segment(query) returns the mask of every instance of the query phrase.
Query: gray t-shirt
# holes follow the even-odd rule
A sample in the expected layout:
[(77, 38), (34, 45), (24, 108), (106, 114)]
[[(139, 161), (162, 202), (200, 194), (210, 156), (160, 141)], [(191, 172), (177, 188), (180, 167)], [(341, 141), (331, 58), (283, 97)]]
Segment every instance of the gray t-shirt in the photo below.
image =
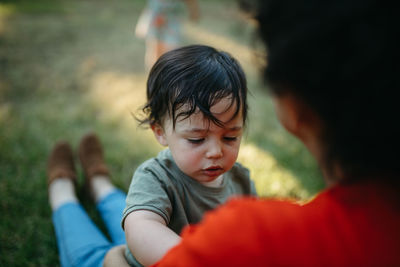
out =
[[(126, 216), (130, 213), (137, 210), (148, 210), (154, 212), (164, 218), (167, 226), (179, 235), (183, 227), (187, 225), (199, 222), (206, 211), (212, 210), (232, 197), (242, 195), (256, 195), (254, 184), (249, 177), (249, 170), (238, 163), (235, 163), (231, 170), (223, 174), (223, 179), (221, 187), (208, 187), (191, 178), (182, 172), (175, 163), (169, 149), (165, 149), (159, 153), (157, 157), (148, 160), (138, 167), (133, 176), (126, 200), (126, 206), (123, 212), (122, 227), (123, 227)], [(134, 258), (128, 248), (125, 255), (131, 266), (141, 266)]]

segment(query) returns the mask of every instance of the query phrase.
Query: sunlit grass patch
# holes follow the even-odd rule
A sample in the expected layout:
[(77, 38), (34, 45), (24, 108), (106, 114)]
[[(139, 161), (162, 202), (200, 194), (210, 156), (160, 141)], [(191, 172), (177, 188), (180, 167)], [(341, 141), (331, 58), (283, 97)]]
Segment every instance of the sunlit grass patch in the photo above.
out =
[(141, 75), (125, 74), (113, 72), (100, 72), (93, 75), (88, 84), (87, 97), (91, 100), (93, 104), (98, 106), (100, 110), (104, 109), (104, 113), (113, 116), (124, 117), (132, 113), (136, 113), (145, 102), (146, 98), (145, 92), (146, 84), (146, 79), (145, 75)]
[(292, 173), (281, 166), (271, 154), (258, 148), (253, 144), (245, 144), (241, 147), (238, 160), (243, 164), (250, 169), (252, 179), (255, 183), (258, 195), (264, 197), (280, 197), (303, 198), (310, 197), (310, 193), (303, 187)]
[(0, 3), (0, 19), (13, 14), (16, 10), (15, 6), (9, 3)]
[(13, 5), (9, 4), (0, 3), (0, 37), (2, 33), (3, 34), (6, 29), (6, 21), (8, 17), (12, 15), (15, 11), (15, 7)]

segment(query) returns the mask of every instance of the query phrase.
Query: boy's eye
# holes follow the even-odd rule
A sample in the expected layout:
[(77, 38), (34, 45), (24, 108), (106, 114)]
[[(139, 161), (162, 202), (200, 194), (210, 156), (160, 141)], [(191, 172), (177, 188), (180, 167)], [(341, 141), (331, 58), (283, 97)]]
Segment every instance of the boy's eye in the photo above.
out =
[(230, 142), (238, 140), (237, 139), (237, 137), (224, 137), (224, 140)]
[(204, 138), (200, 138), (198, 139), (187, 139), (188, 141), (189, 142), (193, 144), (199, 144), (203, 142), (204, 140)]

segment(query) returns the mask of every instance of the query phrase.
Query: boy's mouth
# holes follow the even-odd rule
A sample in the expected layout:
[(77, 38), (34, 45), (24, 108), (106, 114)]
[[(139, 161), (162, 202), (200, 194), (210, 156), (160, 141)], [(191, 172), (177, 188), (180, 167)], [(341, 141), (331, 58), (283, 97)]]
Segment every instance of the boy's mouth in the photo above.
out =
[(222, 167), (218, 166), (213, 166), (208, 168), (207, 168), (203, 170), (204, 174), (208, 176), (217, 176), (223, 173), (223, 171), (224, 171)]

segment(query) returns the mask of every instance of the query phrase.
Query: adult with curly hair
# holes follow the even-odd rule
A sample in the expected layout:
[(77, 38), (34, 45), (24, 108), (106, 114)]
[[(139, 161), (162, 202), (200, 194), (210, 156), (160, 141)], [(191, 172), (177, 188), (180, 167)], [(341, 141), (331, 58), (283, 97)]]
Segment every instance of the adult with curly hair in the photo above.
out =
[(206, 215), (202, 223), (185, 229), (180, 244), (172, 249), (156, 266), (367, 266), (400, 266), (400, 209), (398, 152), (400, 148), (397, 92), (400, 88), (398, 76), (399, 70), (399, 32), (400, 18), (396, 9), (385, 2), (374, 0), (338, 0), (332, 1), (260, 0), (256, 11), (260, 34), (266, 45), (268, 65), (264, 74), (275, 102), (278, 117), (287, 130), (301, 140), (317, 160), (327, 182), (327, 188), (307, 204), (301, 205), (285, 201), (258, 199), (233, 200), (223, 207)]

